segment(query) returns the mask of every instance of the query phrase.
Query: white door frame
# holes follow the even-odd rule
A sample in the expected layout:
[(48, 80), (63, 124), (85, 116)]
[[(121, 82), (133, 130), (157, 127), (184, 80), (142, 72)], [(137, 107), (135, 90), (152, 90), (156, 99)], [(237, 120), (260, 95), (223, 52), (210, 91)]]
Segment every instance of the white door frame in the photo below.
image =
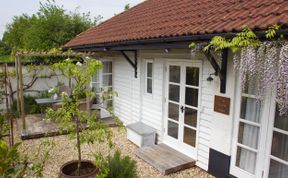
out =
[[(187, 155), (196, 160), (197, 160), (198, 149), (198, 144), (199, 138), (198, 140), (199, 132), (200, 111), (201, 105), (201, 101), (202, 71), (202, 61), (198, 60), (167, 60), (167, 62), (165, 65), (165, 70), (164, 74), (165, 82), (165, 95), (164, 93), (165, 98), (164, 103), (165, 107), (164, 112), (164, 122), (163, 129), (164, 127), (163, 141), (164, 143), (180, 152), (181, 152)], [(195, 148), (183, 142), (179, 144), (180, 143), (179, 139), (182, 139), (183, 136), (184, 120), (183, 123), (179, 123), (179, 128), (182, 128), (182, 132), (180, 129), (180, 133), (177, 141), (176, 139), (175, 139), (169, 136), (168, 135), (168, 127), (167, 129), (168, 123), (168, 93), (169, 87), (168, 89), (169, 81), (169, 65), (180, 65), (181, 67), (180, 76), (181, 74), (180, 80), (183, 80), (181, 81), (180, 92), (180, 98), (185, 98), (185, 77), (182, 77), (183, 73), (184, 74), (183, 70), (183, 66), (198, 67), (199, 69), (199, 82), (198, 95), (197, 120), (196, 137)]]
[[(236, 83), (235, 111), (234, 116), (234, 122), (232, 142), (231, 162), (230, 165), (230, 174), (234, 175), (240, 178), (261, 178), (268, 177), (268, 173), (269, 167), (267, 169), (267, 153), (271, 148), (272, 139), (271, 134), (270, 128), (273, 124), (274, 120), (272, 116), (274, 116), (275, 110), (273, 106), (275, 106), (275, 95), (271, 95), (271, 91), (267, 93), (262, 106), (263, 107), (259, 133), (258, 148), (256, 163), (255, 173), (254, 175), (244, 170), (243, 170), (236, 166), (237, 145), (238, 141), (238, 135), (240, 119), (241, 101), (241, 97), (242, 95), (241, 90), (242, 90), (240, 82), (240, 78), (238, 75), (238, 79)], [(270, 147), (270, 149), (266, 149)]]
[[(113, 88), (114, 82), (114, 64), (113, 59), (100, 59), (101, 62), (111, 62), (112, 71), (111, 76), (112, 74), (112, 90), (114, 87)], [(100, 90), (102, 90), (103, 86), (103, 69), (98, 70), (100, 71), (96, 71), (99, 72), (99, 81), (98, 81)], [(100, 114), (101, 118), (103, 118), (110, 117), (110, 113), (105, 109), (101, 107), (100, 110)], [(90, 84), (92, 88), (92, 83), (97, 83), (96, 82), (93, 82), (91, 79), (91, 84)], [(112, 108), (113, 106), (113, 100), (112, 102)], [(102, 91), (100, 91), (101, 94)]]

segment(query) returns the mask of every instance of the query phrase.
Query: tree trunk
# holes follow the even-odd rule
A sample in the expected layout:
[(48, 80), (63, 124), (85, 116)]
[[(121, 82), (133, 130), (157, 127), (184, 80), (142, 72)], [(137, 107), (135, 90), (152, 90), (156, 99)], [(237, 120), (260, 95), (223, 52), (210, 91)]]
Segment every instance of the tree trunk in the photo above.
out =
[(78, 116), (76, 116), (76, 127), (77, 143), (78, 158), (78, 162), (77, 171), (79, 176), (80, 176), (81, 160), (81, 152), (80, 137), (80, 122)]

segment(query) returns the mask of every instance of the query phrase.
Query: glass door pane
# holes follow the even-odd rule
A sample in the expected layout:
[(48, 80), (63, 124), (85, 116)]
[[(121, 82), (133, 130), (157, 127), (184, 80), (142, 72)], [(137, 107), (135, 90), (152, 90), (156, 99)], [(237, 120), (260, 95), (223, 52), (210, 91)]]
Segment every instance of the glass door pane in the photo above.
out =
[(274, 126), (273, 130), (272, 145), (270, 159), (269, 178), (288, 178), (288, 113), (284, 114), (285, 115), (280, 115), (278, 107), (276, 107), (275, 114)]
[(199, 82), (199, 68), (193, 67), (185, 67), (185, 101), (182, 112), (184, 112), (183, 135), (183, 142), (191, 146), (195, 147), (196, 145), (196, 141), (198, 110), (198, 102)]
[(236, 156), (236, 160), (235, 165), (239, 168), (243, 170), (252, 174), (256, 174), (256, 168), (259, 151), (260, 133), (261, 128), (262, 110), (262, 103), (256, 99), (254, 88), (254, 82), (249, 82), (245, 88), (241, 95), (241, 105), (239, 117), (237, 143)]
[(181, 66), (172, 65), (170, 66), (169, 67), (169, 73), (168, 92), (168, 135), (176, 139), (178, 139), (179, 133), (179, 120), (180, 114), (179, 116), (180, 102), (180, 91), (181, 71)]
[[(108, 93), (112, 91), (112, 61), (103, 61), (102, 78), (102, 92), (104, 91), (108, 92)], [(104, 108), (108, 108), (113, 106), (113, 103), (112, 98), (110, 98), (104, 103), (103, 104)]]

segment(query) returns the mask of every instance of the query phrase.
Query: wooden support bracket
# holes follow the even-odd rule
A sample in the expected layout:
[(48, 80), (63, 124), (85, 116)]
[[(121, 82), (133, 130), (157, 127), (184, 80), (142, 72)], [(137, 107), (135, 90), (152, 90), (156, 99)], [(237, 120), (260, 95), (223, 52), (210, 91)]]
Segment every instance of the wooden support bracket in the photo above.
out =
[(137, 56), (137, 52), (136, 50), (130, 51), (128, 52), (134, 52), (134, 61), (132, 61), (129, 57), (125, 52), (125, 51), (120, 50), (122, 51), (120, 51), (121, 53), (124, 57), (134, 69), (134, 77), (137, 78), (137, 63), (138, 61)]
[(221, 56), (222, 60), (220, 74), (221, 74), (220, 83), (220, 92), (222, 93), (226, 93), (226, 89), (227, 77), (227, 71), (228, 55), (228, 49), (224, 49), (222, 52)]
[(226, 89), (227, 71), (228, 53), (228, 49), (224, 49), (221, 54), (222, 63), (221, 61), (221, 68), (216, 61), (215, 57), (213, 55), (210, 51), (210, 50), (206, 53), (204, 53), (207, 58), (215, 71), (215, 75), (220, 77), (220, 92), (224, 94), (226, 93)]

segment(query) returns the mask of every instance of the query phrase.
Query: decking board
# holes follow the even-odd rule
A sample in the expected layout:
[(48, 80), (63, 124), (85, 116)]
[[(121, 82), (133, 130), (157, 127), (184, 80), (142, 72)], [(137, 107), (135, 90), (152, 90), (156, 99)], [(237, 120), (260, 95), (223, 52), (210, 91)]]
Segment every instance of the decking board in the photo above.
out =
[[(56, 123), (52, 121), (49, 122), (43, 121), (44, 115), (40, 114), (35, 114), (37, 115), (27, 115), (26, 118), (26, 135), (21, 135), (21, 138), (22, 140), (39, 138), (45, 137), (49, 137), (67, 134), (67, 130), (66, 132), (65, 130), (60, 132), (60, 129), (59, 124)], [(104, 118), (99, 120), (105, 123), (110, 127), (115, 127), (116, 125), (114, 119), (110, 118)], [(17, 126), (19, 130), (22, 130), (22, 121), (19, 119), (17, 123)], [(84, 128), (87, 126), (83, 125)]]
[(163, 174), (168, 174), (176, 172), (185, 169), (193, 167), (195, 164), (195, 160), (171, 148), (164, 144), (158, 144), (160, 145), (156, 145), (139, 148), (134, 151), (135, 156), (136, 155), (158, 170)]

